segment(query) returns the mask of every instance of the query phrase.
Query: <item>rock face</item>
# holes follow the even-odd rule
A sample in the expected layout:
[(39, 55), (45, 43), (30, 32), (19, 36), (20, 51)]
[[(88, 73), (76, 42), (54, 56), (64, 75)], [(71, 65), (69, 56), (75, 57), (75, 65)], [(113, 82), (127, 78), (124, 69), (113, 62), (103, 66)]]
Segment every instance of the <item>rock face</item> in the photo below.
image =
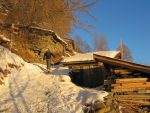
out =
[[(11, 48), (11, 51), (22, 57), (25, 61), (30, 62), (43, 63), (43, 55), (47, 48), (49, 48), (52, 53), (55, 54), (55, 58), (52, 58), (53, 62), (55, 63), (59, 62), (62, 58), (62, 56), (66, 56), (74, 54), (72, 51), (74, 51), (74, 45), (73, 40), (72, 40), (65, 38), (66, 39), (60, 38), (57, 34), (55, 35), (53, 34), (56, 34), (52, 31), (53, 33), (52, 35), (50, 35), (39, 33), (39, 35), (37, 30), (36, 33), (32, 32), (30, 32), (30, 30), (25, 29), (15, 32), (9, 32), (9, 30), (7, 29), (5, 29), (0, 32), (3, 32), (4, 36), (6, 36), (11, 42), (8, 48)], [(71, 51), (68, 51), (63, 44), (60, 43), (60, 39), (68, 44), (68, 47)], [(53, 35), (56, 37), (58, 37), (59, 40), (55, 40), (53, 39)], [(42, 31), (43, 30), (39, 31), (42, 32)], [(51, 30), (47, 30), (50, 31), (51, 31)], [(5, 47), (7, 47), (6, 45)]]
[[(86, 99), (90, 99), (90, 101), (97, 99), (103, 100), (104, 95), (105, 96), (109, 94), (103, 91), (98, 91), (90, 89), (87, 89), (81, 88), (71, 83), (68, 77), (68, 69), (61, 66), (62, 65), (52, 66), (52, 72), (50, 73), (45, 72), (45, 67), (47, 66), (40, 64), (33, 64), (27, 63), (21, 59), (21, 58), (16, 55), (12, 53), (7, 49), (1, 46), (0, 47), (0, 62), (0, 66), (3, 70), (7, 67), (9, 67), (10, 68), (6, 68), (11, 72), (7, 75), (3, 81), (6, 84), (0, 85), (0, 112), (9, 113), (63, 113), (83, 113), (83, 104), (88, 100)], [(14, 65), (9, 66), (10, 63)], [(17, 65), (19, 67), (14, 67)]]

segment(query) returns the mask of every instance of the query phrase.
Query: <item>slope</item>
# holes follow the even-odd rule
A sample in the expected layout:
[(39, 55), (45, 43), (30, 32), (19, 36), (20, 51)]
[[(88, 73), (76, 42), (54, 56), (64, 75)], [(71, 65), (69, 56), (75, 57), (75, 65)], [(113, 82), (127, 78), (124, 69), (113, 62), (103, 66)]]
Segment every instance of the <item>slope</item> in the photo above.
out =
[[(86, 101), (91, 101), (97, 99), (103, 100), (104, 96), (108, 95), (106, 92), (89, 89), (82, 88), (77, 86), (71, 82), (69, 77), (68, 74), (68, 69), (60, 65), (54, 66), (52, 68), (52, 73), (45, 73), (45, 67), (47, 66), (40, 64), (32, 64), (24, 62), (21, 58), (16, 55), (12, 53), (7, 49), (1, 46), (0, 47), (0, 63), (1, 63), (0, 67), (3, 70), (7, 69), (9, 72), (3, 81), (4, 83), (5, 84), (0, 85), (0, 112), (9, 113), (38, 113), (36, 112), (43, 113), (82, 113), (83, 111), (83, 105), (84, 105)], [(1, 77), (5, 77), (3, 73), (1, 73)], [(13, 64), (10, 67), (9, 64)]]

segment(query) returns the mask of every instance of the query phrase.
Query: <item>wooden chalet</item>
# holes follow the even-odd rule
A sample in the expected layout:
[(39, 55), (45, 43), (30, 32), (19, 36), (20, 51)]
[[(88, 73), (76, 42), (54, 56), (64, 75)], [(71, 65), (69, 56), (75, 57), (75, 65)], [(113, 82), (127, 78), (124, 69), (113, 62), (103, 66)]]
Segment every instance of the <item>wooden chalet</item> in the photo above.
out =
[(150, 75), (150, 66), (148, 66), (131, 62), (121, 60), (121, 55), (120, 51), (98, 51), (100, 52), (86, 53), (79, 53), (73, 56), (69, 57), (68, 57), (62, 61), (64, 62), (62, 62), (64, 66), (68, 66), (71, 71), (70, 70), (70, 75), (72, 79), (73, 82), (79, 85), (87, 87), (95, 87), (103, 84), (105, 79), (106, 79), (114, 75), (115, 75), (116, 78), (138, 78), (143, 77), (148, 78), (148, 82), (149, 81)]
[(120, 51), (97, 51), (99, 52), (83, 53), (79, 53), (73, 56), (69, 57), (68, 57), (62, 61), (62, 62), (64, 66), (68, 66), (71, 71), (70, 74), (71, 77), (73, 82), (79, 85), (87, 87), (95, 87), (103, 84), (105, 76), (107, 72), (105, 71), (104, 66), (102, 62), (98, 62), (94, 59), (93, 54), (101, 55), (102, 56), (106, 56), (111, 58), (120, 59), (121, 56)]
[(145, 77), (150, 78), (150, 66), (148, 66), (144, 65), (131, 62), (120, 60), (122, 59), (111, 58), (106, 56), (96, 55), (98, 54), (93, 54), (93, 56), (96, 62), (103, 62), (104, 65), (107, 70), (110, 70), (108, 71), (112, 74), (122, 75), (119, 77), (124, 77), (124, 75), (130, 77), (128, 78), (133, 77)]
[[(114, 74), (118, 76), (114, 79), (116, 80), (110, 83), (111, 87), (107, 90), (111, 89), (111, 91), (113, 94), (114, 99), (122, 106), (124, 107), (129, 106), (138, 106), (138, 108), (142, 109), (143, 106), (147, 108), (148, 112), (150, 109), (150, 66), (148, 66), (131, 62), (120, 60), (122, 59), (111, 58), (106, 56), (96, 55), (98, 54), (93, 54), (93, 56), (96, 62), (103, 62), (105, 70), (106, 70), (110, 73), (107, 73), (109, 77), (110, 74), (110, 76)], [(138, 113), (144, 113), (143, 111), (141, 112), (141, 111)], [(144, 112), (146, 113), (147, 111)]]

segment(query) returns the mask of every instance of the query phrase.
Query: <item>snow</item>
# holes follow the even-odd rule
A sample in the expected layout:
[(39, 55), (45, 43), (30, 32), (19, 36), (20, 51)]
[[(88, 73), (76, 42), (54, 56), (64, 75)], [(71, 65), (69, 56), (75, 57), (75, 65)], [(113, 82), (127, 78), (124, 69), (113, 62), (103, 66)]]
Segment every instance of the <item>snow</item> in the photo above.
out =
[(23, 59), (16, 55), (12, 53), (10, 53), (12, 52), (2, 46), (0, 46), (0, 69), (1, 67), (4, 71), (6, 68), (9, 68), (8, 64), (14, 64), (18, 66), (20, 66), (24, 64), (24, 63)]
[(47, 31), (55, 35), (57, 39), (63, 43), (63, 44), (67, 45), (67, 44), (59, 35), (58, 37), (58, 33), (57, 35), (53, 30), (50, 30), (38, 27), (29, 27), (31, 28), (44, 31)]
[(83, 105), (88, 102), (91, 102), (98, 99), (104, 102), (103, 97), (108, 96), (108, 92), (100, 91), (92, 89), (82, 88), (72, 83), (68, 74), (69, 71), (67, 67), (62, 67), (62, 65), (52, 66), (52, 72), (50, 73), (45, 72), (46, 68), (46, 66), (41, 64), (33, 64), (24, 62), (21, 58), (16, 55), (12, 53), (7, 49), (6, 49), (1, 46), (0, 47), (0, 68), (4, 68), (9, 65), (7, 64), (9, 63), (13, 63), (17, 65), (20, 65), (20, 68), (9, 68), (11, 72), (5, 79), (5, 85), (0, 85), (0, 112), (2, 111), (5, 113), (38, 113), (36, 112), (45, 113), (83, 113)]
[(87, 61), (94, 61), (93, 54), (95, 54), (108, 57), (113, 58), (114, 58), (121, 52), (119, 51), (100, 51), (96, 52), (84, 53), (80, 53), (76, 54), (73, 56), (65, 58), (62, 62), (66, 63), (67, 61), (67, 63), (70, 62)]
[(119, 53), (120, 55), (120, 51), (97, 51), (99, 52), (94, 52), (94, 54), (95, 54), (108, 57), (113, 58), (115, 58)]
[(6, 38), (4, 35), (0, 35), (0, 41), (6, 42), (10, 42), (10, 39)]

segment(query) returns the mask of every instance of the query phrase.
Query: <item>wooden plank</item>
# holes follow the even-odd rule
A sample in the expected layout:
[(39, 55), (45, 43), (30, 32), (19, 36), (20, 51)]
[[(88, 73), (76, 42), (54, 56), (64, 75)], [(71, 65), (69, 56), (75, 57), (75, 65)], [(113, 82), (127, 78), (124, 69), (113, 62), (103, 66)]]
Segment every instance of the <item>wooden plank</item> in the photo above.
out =
[(116, 79), (116, 81), (117, 85), (119, 83), (134, 83), (145, 82), (149, 79), (147, 78), (124, 78), (122, 79)]
[(139, 99), (150, 100), (150, 95), (138, 95), (133, 94), (129, 95), (116, 95), (113, 97), (120, 99), (137, 99), (135, 100)]
[[(135, 87), (142, 85), (140, 86), (145, 85), (150, 85), (150, 82), (141, 82), (139, 83), (123, 83), (113, 84), (110, 86), (116, 87), (116, 88), (121, 86), (124, 87), (132, 87), (133, 86), (134, 89), (134, 87), (137, 88)], [(135, 86), (132, 85), (137, 85)], [(140, 88), (140, 87), (139, 86), (139, 88)]]
[(63, 66), (72, 66), (70, 67), (79, 66), (98, 66), (98, 63), (94, 61), (76, 61), (72, 62), (62, 62), (63, 64)]
[(150, 88), (150, 82), (145, 82), (141, 83), (129, 83), (117, 84), (113, 84), (113, 85), (115, 89), (118, 88), (119, 89), (120, 88), (124, 88), (122, 89), (127, 88)]
[(115, 74), (124, 75), (131, 75), (133, 73), (131, 72), (117, 72), (119, 73), (114, 72)]
[(138, 93), (140, 94), (144, 94), (142, 93), (146, 94), (150, 94), (150, 89), (148, 89), (145, 91), (139, 90)]
[(131, 88), (129, 89), (125, 88), (121, 88), (123, 89), (113, 89), (110, 91), (115, 93), (120, 92), (131, 92), (140, 91), (144, 91), (148, 89), (149, 88)]
[(69, 69), (73, 70), (80, 69), (78, 70), (83, 69), (90, 69), (99, 68), (99, 66), (95, 65), (83, 65), (85, 66), (81, 65), (83, 66), (79, 65), (75, 65), (77, 66), (69, 66)]
[(132, 100), (123, 100), (119, 99), (121, 100), (116, 100), (120, 102), (125, 102), (134, 104), (139, 105), (150, 105), (150, 102), (146, 101), (138, 101), (134, 100), (136, 101)]
[(115, 74), (119, 74), (126, 75), (133, 73), (131, 71), (120, 69), (117, 69), (113, 70)]
[(144, 65), (131, 62), (129, 62), (118, 59), (107, 57), (95, 54), (93, 54), (94, 59), (99, 62), (102, 62), (109, 65), (114, 66), (118, 66), (129, 69), (132, 70), (130, 69), (136, 70), (142, 72), (150, 73), (150, 66), (148, 66)]

